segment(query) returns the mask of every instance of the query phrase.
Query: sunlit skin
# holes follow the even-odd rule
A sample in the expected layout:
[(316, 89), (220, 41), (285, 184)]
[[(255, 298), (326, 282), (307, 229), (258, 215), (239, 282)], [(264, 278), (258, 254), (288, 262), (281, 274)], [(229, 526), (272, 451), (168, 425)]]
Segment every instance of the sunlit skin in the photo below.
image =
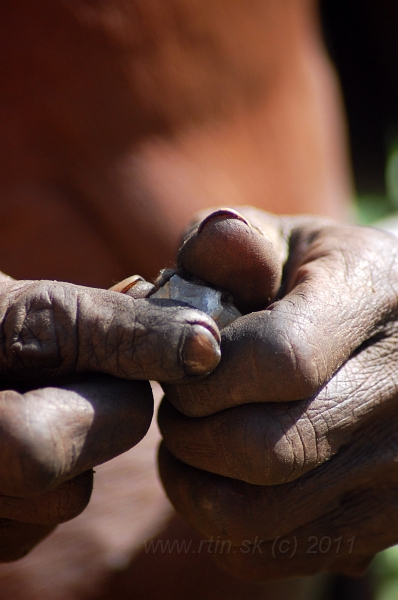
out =
[(351, 193), (339, 96), (335, 78), (321, 42), (314, 3), (307, 0), (242, 2), (228, 0), (215, 4), (201, 1), (129, 2), (114, 0), (98, 3), (71, 0), (62, 2), (9, 0), (3, 3), (1, 32), (3, 87), (0, 112), (2, 139), (0, 167), (2, 197), (0, 253), (3, 271), (19, 278), (52, 278), (105, 287), (137, 271), (148, 279), (174, 259), (180, 236), (195, 211), (208, 206), (249, 204), (278, 213), (315, 213), (345, 219), (346, 203)]
[[(3, 279), (2, 306), (17, 305), (11, 331), (26, 335), (40, 331), (40, 348), (48, 347), (50, 367), (36, 364), (36, 356), (21, 354), (16, 362), (4, 360), (16, 389), (21, 375), (21, 363), (33, 379), (41, 372), (28, 397), (46, 406), (43, 419), (54, 418), (45, 443), (54, 438), (67, 454), (44, 460), (36, 437), (32, 436), (33, 461), (24, 469), (32, 474), (30, 489), (24, 477), (1, 490), (3, 494), (29, 496), (38, 493), (34, 510), (30, 498), (9, 503), (5, 519), (15, 520), (3, 543), (3, 561), (24, 554), (60, 522), (83, 510), (89, 499), (92, 474), (79, 474), (137, 444), (134, 449), (96, 469), (94, 495), (83, 515), (61, 526), (22, 561), (0, 567), (0, 598), (22, 600), (63, 598), (101, 597), (136, 598), (237, 598), (298, 598), (300, 583), (253, 584), (255, 578), (270, 579), (262, 566), (249, 564), (247, 582), (238, 581), (214, 565), (211, 552), (149, 555), (142, 546), (152, 535), (167, 539), (192, 539), (195, 545), (209, 532), (207, 521), (197, 526), (197, 517), (172, 488), (168, 474), (179, 471), (170, 458), (170, 471), (162, 471), (170, 497), (200, 534), (175, 514), (156, 476), (155, 457), (159, 437), (155, 424), (144, 438), (153, 410), (148, 386), (134, 379), (156, 379), (176, 385), (188, 376), (175, 354), (163, 354), (165, 334), (177, 348), (181, 339), (196, 338), (192, 327), (214, 327), (205, 316), (152, 306), (150, 314), (144, 300), (103, 290), (135, 272), (151, 280), (161, 268), (174, 264), (183, 231), (197, 211), (213, 206), (250, 205), (279, 214), (320, 214), (342, 222), (348, 219), (351, 188), (341, 104), (336, 78), (322, 45), (315, 2), (307, 0), (223, 0), (215, 4), (206, 0), (128, 1), (36, 0), (4, 0), (0, 22), (1, 74), (4, 83), (0, 101), (1, 155), (0, 257), (2, 270), (17, 280), (50, 279), (103, 289), (89, 292), (58, 284), (21, 284)], [(125, 377), (114, 405), (98, 393), (99, 383), (82, 375), (85, 369), (102, 372), (112, 391), (111, 377)], [(114, 429), (89, 437), (92, 415), (86, 399), (94, 397)], [(83, 449), (75, 470), (69, 465), (68, 441), (77, 439)], [(64, 353), (53, 353), (53, 338), (47, 335), (49, 321), (65, 341)], [(58, 384), (53, 396), (49, 386), (63, 368), (62, 375), (79, 374), (78, 382)], [(70, 435), (61, 428), (63, 414), (52, 411), (53, 398), (69, 412)], [(18, 330), (18, 318), (27, 306), (35, 307), (25, 329)], [(137, 330), (125, 320), (129, 303), (136, 302)], [(130, 334), (136, 359), (134, 372), (125, 355)], [(181, 435), (172, 451), (195, 469), (191, 457), (181, 455)], [(226, 465), (213, 465), (207, 456), (201, 467), (216, 474)], [(65, 493), (70, 491), (68, 510), (54, 517)], [(19, 416), (18, 401), (28, 411), (30, 402), (18, 394), (15, 423)], [(333, 374), (338, 362), (329, 361), (324, 376)], [(75, 475), (76, 494), (63, 484)], [(87, 353), (74, 335), (80, 326)], [(21, 456), (17, 426), (15, 465)], [(210, 386), (210, 412), (218, 417)], [(129, 394), (140, 400), (127, 407), (124, 403)], [(101, 338), (108, 340), (110, 353), (102, 352)], [(3, 401), (5, 423), (14, 423)], [(246, 569), (230, 560), (229, 571)], [(123, 417), (123, 435), (118, 437), (120, 413)], [(210, 370), (220, 359), (214, 350)], [(142, 334), (141, 352), (134, 345)], [(176, 406), (179, 388), (173, 387)], [(190, 489), (190, 474), (183, 484)], [(11, 488), (19, 480), (23, 488)]]

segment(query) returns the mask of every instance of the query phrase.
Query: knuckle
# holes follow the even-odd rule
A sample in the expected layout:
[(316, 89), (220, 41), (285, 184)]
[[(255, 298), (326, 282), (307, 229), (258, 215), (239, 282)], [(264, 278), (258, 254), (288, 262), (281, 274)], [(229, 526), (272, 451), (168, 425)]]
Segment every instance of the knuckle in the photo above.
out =
[(285, 483), (293, 481), (301, 476), (307, 471), (324, 461), (319, 450), (320, 443), (317, 431), (307, 414), (307, 402), (301, 402), (292, 406), (269, 406), (267, 410), (268, 414), (266, 430), (264, 437), (267, 460), (267, 466), (262, 485), (272, 485)]
[(301, 400), (312, 396), (324, 383), (329, 365), (320, 347), (315, 341), (309, 342), (308, 332), (304, 332), (299, 322), (292, 322), (291, 318), (278, 319), (278, 322), (268, 327), (264, 335), (257, 336), (254, 343), (253, 352), (256, 378), (262, 388), (263, 379), (270, 377), (270, 383), (272, 387), (273, 401), (282, 400)]
[(300, 328), (296, 327), (288, 333), (286, 341), (286, 352), (290, 365), (290, 373), (293, 377), (297, 386), (297, 392), (301, 399), (305, 398), (315, 393), (324, 382), (325, 372), (327, 368), (327, 359), (322, 357), (322, 352), (321, 348), (313, 343), (308, 343), (307, 336), (305, 338)]
[(2, 349), (2, 368), (3, 372), (23, 377), (33, 365), (36, 373), (56, 373), (62, 362), (63, 349), (67, 343), (70, 347), (71, 336), (76, 318), (76, 292), (72, 293), (66, 289), (64, 284), (60, 284), (49, 282), (33, 282), (16, 291), (11, 297), (10, 303), (3, 309), (0, 342)]

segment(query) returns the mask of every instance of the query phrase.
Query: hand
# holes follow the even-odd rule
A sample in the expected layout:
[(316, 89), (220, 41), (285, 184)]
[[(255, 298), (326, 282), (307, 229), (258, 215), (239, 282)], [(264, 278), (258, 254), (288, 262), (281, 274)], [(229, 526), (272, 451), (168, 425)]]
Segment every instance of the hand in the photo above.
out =
[(0, 284), (0, 453), (0, 561), (9, 561), (23, 556), (58, 524), (79, 514), (89, 502), (92, 486), (92, 468), (133, 447), (145, 434), (152, 418), (153, 400), (148, 379), (179, 381), (203, 374), (215, 367), (219, 359), (218, 331), (211, 319), (198, 311), (177, 306), (172, 302), (141, 299), (149, 285), (138, 285), (129, 295), (54, 282), (16, 281), (1, 275)]
[[(165, 441), (160, 453), (160, 472), (166, 491), (177, 510), (198, 530), (213, 542), (213, 552), (218, 562), (235, 575), (253, 580), (309, 575), (322, 570), (356, 574), (362, 572), (375, 553), (398, 541), (398, 428), (397, 423), (398, 355), (398, 242), (392, 235), (368, 228), (341, 225), (318, 218), (272, 217), (258, 211), (241, 209), (257, 230), (273, 231), (278, 255), (284, 263), (283, 279), (276, 301), (263, 310), (249, 311), (222, 331), (222, 359), (216, 370), (205, 380), (187, 385), (167, 385), (158, 420)], [(238, 300), (256, 274), (250, 273), (229, 290)], [(211, 227), (212, 220), (203, 227), (190, 247), (196, 248), (207, 228)], [(216, 280), (218, 265), (214, 262), (211, 275)], [(235, 256), (235, 264), (240, 262), (241, 251)], [(181, 267), (190, 262), (183, 256)], [(184, 253), (191, 252), (186, 243)]]

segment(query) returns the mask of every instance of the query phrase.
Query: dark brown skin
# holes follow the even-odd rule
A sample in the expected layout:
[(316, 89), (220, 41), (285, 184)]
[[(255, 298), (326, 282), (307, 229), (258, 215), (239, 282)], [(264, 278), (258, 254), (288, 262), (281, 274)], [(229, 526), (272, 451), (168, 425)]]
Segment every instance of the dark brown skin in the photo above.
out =
[[(216, 553), (218, 562), (227, 570), (251, 581), (310, 574), (322, 570), (358, 574), (365, 568), (375, 553), (398, 541), (396, 526), (398, 493), (398, 437), (396, 420), (397, 384), (396, 358), (398, 298), (398, 241), (389, 234), (365, 228), (345, 226), (319, 219), (287, 217), (275, 221), (288, 250), (280, 299), (264, 310), (241, 317), (222, 331), (222, 359), (216, 370), (203, 381), (182, 386), (165, 385), (166, 397), (159, 411), (159, 424), (165, 441), (160, 453), (160, 471), (167, 493), (176, 508), (198, 532), (212, 539), (229, 540), (235, 550)], [(331, 546), (325, 553), (318, 547), (322, 539)], [(257, 211), (257, 218), (269, 224), (270, 217)], [(290, 552), (277, 551), (281, 539)]]
[(213, 212), (202, 220), (198, 228), (189, 234), (178, 254), (177, 269), (188, 275), (197, 277), (205, 282), (228, 291), (232, 296), (235, 306), (243, 313), (265, 308), (277, 294), (281, 281), (281, 261), (272, 244), (263, 231), (257, 229), (237, 212), (220, 209)]
[[(323, 214), (343, 219), (351, 192), (339, 92), (321, 40), (315, 4), (310, 0), (218, 0), (34, 0), (2, 0), (0, 12), (1, 79), (0, 112), (0, 268), (21, 280), (52, 279), (105, 288), (134, 272), (149, 278), (174, 261), (181, 232), (194, 212), (210, 206), (248, 203), (274, 212)], [(3, 470), (9, 490), (14, 481), (22, 498), (5, 496), (1, 560), (12, 560), (27, 552), (60, 521), (85, 508), (91, 485), (91, 467), (136, 443), (144, 434), (152, 413), (152, 399), (146, 383), (127, 380), (113, 384), (111, 377), (155, 377), (177, 383), (187, 375), (179, 350), (183, 339), (196, 337), (194, 322), (214, 327), (204, 316), (149, 302), (127, 304), (128, 298), (107, 292), (47, 282), (16, 284), (8, 281), (2, 290), (3, 326), (19, 342), (0, 348), (1, 365), (7, 370), (2, 412), (13, 455), (13, 478)], [(0, 567), (0, 597), (13, 598), (64, 599), (96, 596), (107, 574), (120, 570), (119, 556), (135, 557), (143, 545), (143, 531), (134, 528), (142, 522), (154, 536), (164, 527), (161, 521), (169, 505), (155, 478), (152, 459), (157, 439), (147, 435), (132, 452), (98, 468), (94, 498), (84, 515), (62, 526), (23, 561)], [(158, 598), (237, 598), (262, 596), (264, 587), (236, 585), (235, 579), (219, 573), (216, 584), (196, 554), (186, 570), (180, 556), (160, 557), (145, 570), (132, 567), (133, 582), (144, 574)], [(80, 477), (65, 509), (65, 479), (84, 469)], [(105, 379), (115, 392), (115, 402), (102, 392)], [(216, 365), (218, 351), (211, 353), (204, 372)], [(108, 539), (113, 529), (124, 534), (112, 545)], [(119, 527), (103, 527), (115, 512)], [(127, 581), (123, 592), (128, 599), (136, 588)], [(113, 424), (108, 430), (101, 427), (101, 414)], [(184, 537), (188, 528), (175, 518)], [(65, 412), (70, 416), (69, 426), (64, 432)], [(165, 338), (174, 350), (165, 353)], [(141, 499), (145, 510), (134, 512)], [(96, 371), (85, 376), (80, 367)], [(59, 370), (63, 381), (53, 382)], [(128, 501), (117, 504), (123, 493)], [(14, 294), (20, 284), (23, 295)]]
[[(7, 533), (0, 546), (0, 561), (14, 560), (24, 555), (58, 524), (74, 517), (84, 509), (90, 498), (92, 486), (92, 468), (126, 451), (138, 443), (149, 429), (153, 411), (152, 394), (147, 379), (182, 380), (195, 375), (202, 375), (213, 369), (219, 361), (218, 330), (210, 318), (198, 311), (177, 306), (172, 302), (137, 299), (111, 291), (103, 291), (55, 282), (16, 282), (2, 275), (0, 354), (0, 369), (3, 390), (0, 394), (1, 449), (0, 482), (0, 514)], [(26, 537), (21, 534), (26, 523)]]

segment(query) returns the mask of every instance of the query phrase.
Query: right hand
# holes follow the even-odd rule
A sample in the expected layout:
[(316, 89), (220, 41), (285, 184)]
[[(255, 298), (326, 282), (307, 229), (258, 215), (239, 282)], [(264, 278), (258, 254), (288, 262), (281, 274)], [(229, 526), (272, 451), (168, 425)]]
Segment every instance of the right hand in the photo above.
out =
[(24, 555), (59, 523), (75, 517), (88, 503), (92, 487), (92, 468), (128, 450), (140, 441), (147, 431), (153, 414), (153, 400), (148, 379), (172, 382), (179, 382), (208, 373), (217, 365), (220, 355), (218, 330), (210, 318), (196, 310), (178, 306), (171, 301), (136, 298), (124, 294), (49, 281), (17, 281), (0, 274), (0, 448), (2, 459), (0, 467), (0, 561), (14, 560)]
[[(346, 225), (307, 216), (278, 217), (243, 207), (242, 212), (252, 225), (244, 226), (235, 218), (210, 215), (192, 233), (178, 254), (180, 268), (230, 292), (246, 314), (222, 330), (222, 359), (217, 369), (204, 380), (186, 385), (168, 385), (159, 413), (159, 425), (164, 438), (159, 464), (164, 488), (177, 510), (192, 526), (211, 540), (219, 540), (214, 556), (231, 574), (255, 581), (310, 575), (323, 570), (359, 575), (376, 553), (398, 541), (397, 515), (398, 499), (398, 429), (397, 425), (398, 375), (398, 246), (397, 238), (379, 230)], [(272, 227), (285, 256), (282, 283), (275, 301), (270, 306), (260, 295), (267, 283), (259, 267), (269, 259), (252, 241)], [(235, 250), (221, 243), (232, 238)]]

